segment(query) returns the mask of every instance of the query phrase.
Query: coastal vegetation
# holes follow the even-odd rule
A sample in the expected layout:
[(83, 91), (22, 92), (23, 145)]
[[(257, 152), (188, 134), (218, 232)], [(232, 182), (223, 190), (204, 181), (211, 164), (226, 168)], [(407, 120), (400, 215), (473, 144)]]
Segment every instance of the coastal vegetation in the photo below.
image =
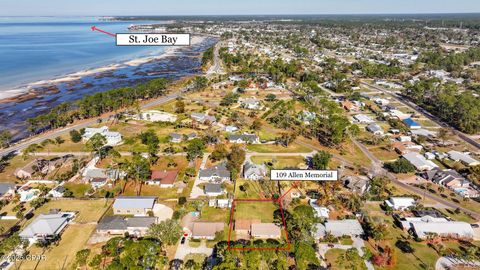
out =
[(166, 78), (159, 78), (131, 87), (125, 87), (112, 89), (104, 92), (98, 92), (94, 94), (86, 96), (75, 102), (64, 102), (54, 107), (47, 113), (36, 116), (27, 120), (29, 132), (33, 134), (50, 129), (62, 127), (74, 122), (76, 120), (97, 117), (104, 113), (113, 112), (129, 107), (138, 105), (138, 100), (154, 98), (165, 95), (168, 82)]

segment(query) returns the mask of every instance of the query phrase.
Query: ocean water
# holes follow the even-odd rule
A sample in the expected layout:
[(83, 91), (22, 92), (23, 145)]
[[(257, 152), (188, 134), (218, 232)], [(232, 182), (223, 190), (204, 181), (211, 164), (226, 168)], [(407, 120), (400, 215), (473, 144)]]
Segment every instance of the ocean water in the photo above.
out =
[[(113, 33), (126, 33), (130, 24), (148, 24), (148, 21), (123, 22), (119, 21), (110, 22), (88, 17), (71, 17), (67, 18), (57, 17), (0, 17), (0, 131), (7, 128), (17, 140), (28, 135), (26, 120), (49, 111), (53, 107), (65, 101), (74, 101), (88, 95), (118, 87), (132, 86), (154, 78), (164, 78), (175, 79), (201, 73), (201, 53), (217, 42), (217, 38), (195, 36), (192, 40), (192, 45), (185, 47), (164, 47), (148, 46), (144, 47), (124, 46), (116, 46), (114, 37), (90, 29), (94, 25), (103, 30)], [(7, 97), (11, 98), (17, 96), (13, 99), (1, 99)]]
[[(161, 53), (166, 48), (162, 47), (115, 47), (115, 38), (96, 31), (91, 31), (90, 27), (94, 25), (106, 31), (115, 33), (128, 31), (128, 26), (133, 22), (111, 21), (105, 21), (92, 17), (0, 17), (0, 91), (9, 89), (38, 80), (62, 75), (77, 71), (100, 66), (114, 62)], [(146, 22), (136, 21), (135, 24), (141, 24)]]

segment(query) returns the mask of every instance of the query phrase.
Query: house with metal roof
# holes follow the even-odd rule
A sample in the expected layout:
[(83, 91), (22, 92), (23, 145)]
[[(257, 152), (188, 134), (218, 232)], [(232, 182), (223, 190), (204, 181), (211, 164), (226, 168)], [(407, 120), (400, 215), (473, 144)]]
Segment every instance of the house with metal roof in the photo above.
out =
[(129, 197), (117, 197), (113, 205), (113, 210), (115, 215), (126, 215), (143, 216), (147, 216), (150, 211), (153, 211), (154, 206), (156, 201), (156, 197), (140, 196), (133, 196)]
[(480, 165), (480, 161), (477, 160), (473, 158), (467, 153), (460, 152), (458, 151), (452, 150), (446, 153), (448, 154), (448, 155), (451, 160), (455, 161), (459, 162), (458, 161), (468, 166), (473, 166)]
[(453, 238), (458, 239), (473, 239), (474, 233), (473, 229), (469, 223), (458, 221), (450, 221), (437, 218), (425, 217), (423, 219), (410, 221), (410, 229), (418, 238), (422, 239), (426, 239), (430, 235), (435, 235), (443, 237)]
[(267, 175), (267, 169), (265, 165), (263, 164), (259, 165), (248, 162), (244, 165), (243, 170), (243, 177), (246, 179), (253, 180), (257, 180), (264, 179)]
[(318, 223), (316, 225), (317, 230), (316, 233), (316, 237), (321, 238), (325, 237), (326, 234), (329, 233), (336, 237), (349, 236), (357, 237), (363, 235), (364, 233), (363, 229), (360, 223), (355, 219), (347, 219), (343, 220), (327, 220), (324, 224)]
[(63, 231), (67, 225), (70, 220), (76, 215), (70, 212), (60, 212), (55, 214), (41, 214), (31, 223), (19, 234), (20, 238), (27, 240), (31, 243), (47, 241), (57, 238)]
[(435, 163), (431, 161), (426, 159), (424, 156), (419, 154), (420, 153), (413, 152), (409, 152), (405, 154), (403, 154), (403, 158), (404, 158), (410, 162), (416, 169), (420, 171), (424, 171), (431, 170), (438, 167)]
[(382, 136), (380, 135), (384, 135), (384, 131), (379, 125), (375, 123), (372, 123), (366, 126), (366, 130), (375, 135)]
[(392, 208), (395, 210), (402, 210), (406, 209), (415, 205), (415, 199), (410, 197), (390, 197), (389, 199), (384, 201), (387, 206)]
[(420, 129), (421, 127), (421, 125), (413, 120), (412, 118), (407, 118), (401, 121), (410, 129)]

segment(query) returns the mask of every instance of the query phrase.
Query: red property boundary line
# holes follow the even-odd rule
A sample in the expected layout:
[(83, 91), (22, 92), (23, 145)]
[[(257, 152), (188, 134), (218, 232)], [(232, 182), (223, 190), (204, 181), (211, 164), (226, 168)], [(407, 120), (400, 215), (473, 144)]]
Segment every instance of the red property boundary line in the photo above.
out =
[[(289, 251), (291, 248), (291, 243), (288, 237), (288, 233), (286, 225), (286, 221), (283, 207), (282, 200), (293, 188), (295, 188), (300, 181), (296, 181), (290, 189), (277, 199), (233, 199), (232, 204), (230, 216), (229, 232), (228, 237), (228, 250), (284, 250)], [(240, 248), (231, 246), (231, 234), (233, 230), (233, 221), (234, 213), (237, 202), (262, 202), (266, 203), (270, 202), (276, 204), (274, 203), (278, 203), (280, 209), (282, 220), (283, 228), (284, 226), (285, 235), (287, 242), (287, 247), (273, 247), (269, 248), (265, 247), (263, 248), (257, 247), (259, 248), (253, 247), (244, 247)]]

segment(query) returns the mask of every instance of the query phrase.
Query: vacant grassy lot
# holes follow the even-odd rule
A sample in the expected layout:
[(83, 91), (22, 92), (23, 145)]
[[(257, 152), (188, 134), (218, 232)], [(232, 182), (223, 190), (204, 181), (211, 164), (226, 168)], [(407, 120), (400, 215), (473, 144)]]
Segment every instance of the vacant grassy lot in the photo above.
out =
[(228, 223), (229, 217), (229, 208), (225, 209), (222, 209), (206, 206), (204, 207), (203, 207), (201, 212), (200, 219), (201, 220), (207, 221), (224, 222)]
[(272, 202), (236, 202), (235, 211), (235, 219), (257, 219), (264, 223), (273, 221), (273, 215), (274, 211), (278, 209), (277, 205)]
[(251, 158), (252, 162), (256, 164), (260, 164), (271, 163), (275, 169), (282, 169), (288, 167), (301, 167), (305, 166), (305, 158), (302, 156), (280, 156), (276, 157), (258, 156), (252, 156)]
[(308, 153), (312, 152), (312, 150), (308, 148), (295, 143), (291, 143), (288, 147), (284, 147), (279, 145), (271, 144), (252, 144), (247, 146), (247, 149), (254, 152), (265, 153)]
[(60, 241), (58, 245), (52, 245), (45, 250), (34, 245), (29, 248), (30, 255), (38, 255), (42, 254), (46, 256), (46, 260), (36, 261), (23, 261), (19, 268), (27, 270), (36, 269), (74, 269), (73, 264), (75, 260), (75, 256), (78, 251), (84, 248), (91, 234), (95, 229), (95, 225), (87, 224), (78, 225), (76, 224), (69, 224), (63, 233)]
[(75, 222), (80, 223), (97, 222), (113, 201), (113, 198), (107, 201), (103, 199), (96, 200), (53, 200), (44, 205), (35, 211), (35, 215), (42, 213), (48, 213), (50, 209), (60, 209), (63, 211), (74, 211), (78, 212), (74, 220)]

